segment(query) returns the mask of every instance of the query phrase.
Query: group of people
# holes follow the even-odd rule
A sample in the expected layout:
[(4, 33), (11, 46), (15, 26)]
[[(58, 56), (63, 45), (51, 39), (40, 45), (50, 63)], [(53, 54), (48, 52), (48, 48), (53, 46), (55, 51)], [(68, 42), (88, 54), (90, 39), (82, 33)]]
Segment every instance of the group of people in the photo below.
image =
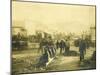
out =
[[(47, 40), (42, 40), (40, 43), (40, 49), (42, 53), (42, 56), (40, 58), (39, 65), (43, 64), (41, 65), (43, 66), (44, 65), (46, 68), (46, 64), (48, 61), (48, 56), (51, 56), (50, 57), (50, 58), (54, 57), (56, 55), (56, 51), (59, 50), (61, 51), (59, 51), (60, 53), (59, 54), (61, 55), (65, 53), (66, 54), (68, 54), (70, 51), (70, 44), (68, 40), (57, 40), (54, 44), (54, 41), (53, 40), (45, 41)], [(79, 42), (79, 47), (80, 57), (80, 61), (83, 61), (84, 60), (84, 56), (86, 53), (86, 48), (87, 48), (85, 40), (82, 40), (82, 38)], [(47, 54), (49, 53), (49, 55)]]
[[(68, 40), (64, 40), (66, 41), (62, 40), (59, 42), (58, 40), (56, 43), (56, 47), (57, 49), (60, 48), (60, 53), (61, 55), (64, 51), (65, 54), (68, 54), (70, 49), (70, 44)], [(83, 61), (84, 59), (84, 57), (86, 53), (86, 49), (88, 48), (87, 45), (86, 40), (82, 39), (79, 39), (79, 49), (80, 57), (80, 61)]]
[[(54, 45), (53, 40), (50, 40), (42, 39), (40, 43), (39, 52), (43, 53), (42, 54), (42, 55), (39, 60), (38, 65), (39, 68), (43, 67), (41, 68), (46, 68), (46, 64), (49, 60), (49, 57), (52, 58), (56, 55), (56, 49)], [(49, 56), (48, 54), (49, 52)]]
[[(53, 40), (49, 40), (49, 41), (43, 39), (40, 43), (40, 45), (39, 49), (42, 53), (45, 52), (46, 49), (49, 53), (52, 58), (52, 54), (54, 56), (56, 52), (56, 50), (60, 49), (60, 54), (67, 53), (68, 53), (70, 48), (70, 44), (68, 40), (57, 40), (55, 43)], [(51, 52), (52, 52), (52, 53), (51, 54)]]
[(68, 40), (64, 40), (58, 41), (57, 39), (56, 46), (57, 49), (60, 48), (60, 54), (63, 54), (63, 51), (66, 55), (68, 53), (70, 48), (70, 44)]
[(56, 52), (56, 48), (54, 44), (53, 40), (48, 40), (44, 39), (40, 42), (40, 45), (39, 49), (43, 55), (46, 51), (49, 52), (51, 58), (52, 57), (54, 56)]
[(39, 51), (41, 51), (42, 55), (39, 60), (38, 67), (41, 67), (46, 68), (46, 64), (49, 60), (48, 56), (49, 57), (52, 58), (56, 56), (57, 50), (61, 49), (60, 50), (60, 54), (63, 54), (63, 52), (66, 53), (69, 51), (70, 45), (67, 39), (66, 41), (63, 40), (59, 40), (61, 41), (57, 40), (55, 43), (53, 40), (49, 40), (43, 39), (40, 43)]

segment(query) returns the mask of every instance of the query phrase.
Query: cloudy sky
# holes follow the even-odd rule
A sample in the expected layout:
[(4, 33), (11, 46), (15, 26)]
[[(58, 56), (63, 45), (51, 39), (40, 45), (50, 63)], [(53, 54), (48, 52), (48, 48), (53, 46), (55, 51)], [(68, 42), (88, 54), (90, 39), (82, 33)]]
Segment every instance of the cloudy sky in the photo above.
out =
[(33, 34), (35, 30), (41, 30), (49, 32), (66, 32), (64, 33), (72, 32), (77, 33), (77, 34), (83, 31), (86, 31), (91, 25), (95, 25), (95, 6), (88, 6), (72, 5), (56, 4), (39, 3), (27, 2), (18, 2), (14, 1), (13, 3), (12, 1), (12, 19), (13, 25), (20, 24), (18, 25), (22, 25), (26, 27), (28, 31), (28, 34)]

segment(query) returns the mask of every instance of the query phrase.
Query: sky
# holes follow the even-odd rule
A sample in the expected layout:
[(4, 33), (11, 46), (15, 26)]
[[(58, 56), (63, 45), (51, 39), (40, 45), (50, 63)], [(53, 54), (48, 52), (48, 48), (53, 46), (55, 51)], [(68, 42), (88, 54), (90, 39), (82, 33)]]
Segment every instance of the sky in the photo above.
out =
[(95, 6), (89, 6), (75, 5), (59, 4), (42, 3), (26, 2), (19, 2), (13, 1), (12, 4), (12, 21), (13, 26), (18, 25), (20, 25), (24, 27), (28, 30), (28, 34), (32, 34), (36, 31), (34, 30), (40, 30), (45, 31), (50, 33), (57, 32), (62, 32), (66, 33), (66, 34), (70, 32), (74, 33), (79, 34), (83, 31), (84, 31), (88, 30), (91, 25), (94, 26), (95, 26)]

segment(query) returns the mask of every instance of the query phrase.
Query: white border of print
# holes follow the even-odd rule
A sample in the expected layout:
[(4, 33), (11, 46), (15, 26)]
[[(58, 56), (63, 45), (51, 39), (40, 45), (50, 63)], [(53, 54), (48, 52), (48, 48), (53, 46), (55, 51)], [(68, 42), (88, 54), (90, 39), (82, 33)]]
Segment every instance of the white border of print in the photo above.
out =
[(10, 0), (0, 0), (0, 75), (8, 75), (10, 72)]
[[(10, 0), (0, 0), (0, 75), (10, 75), (10, 55), (11, 51), (10, 46), (10, 40), (11, 42), (10, 37), (10, 23), (11, 25), (10, 20)], [(100, 28), (99, 30), (100, 26), (100, 20), (99, 22), (100, 16), (99, 18), (100, 14), (99, 15), (100, 11), (100, 4), (99, 6), (100, 1), (98, 0), (27, 0), (29, 1), (33, 1), (48, 2), (63, 3), (79, 4), (85, 4), (92, 5), (96, 5), (97, 9), (97, 16), (96, 21), (97, 19), (96, 23), (97, 25), (96, 29), (97, 27), (97, 69), (95, 70), (76, 71), (62, 72), (45, 73), (33, 74), (26, 74), (29, 75), (67, 75), (65, 74), (70, 75), (85, 75), (89, 74), (94, 75), (98, 75), (100, 71), (100, 58), (99, 60), (100, 54), (99, 55), (100, 51), (100, 45), (99, 47), (100, 43), (100, 34), (99, 36)]]

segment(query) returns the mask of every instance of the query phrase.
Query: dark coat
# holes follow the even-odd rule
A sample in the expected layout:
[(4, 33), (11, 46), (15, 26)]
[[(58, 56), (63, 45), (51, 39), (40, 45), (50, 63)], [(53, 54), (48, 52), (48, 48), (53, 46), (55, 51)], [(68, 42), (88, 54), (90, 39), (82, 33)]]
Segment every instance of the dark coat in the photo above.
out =
[(66, 45), (64, 41), (61, 41), (59, 45), (61, 49), (62, 48), (65, 48)]
[(86, 50), (86, 44), (84, 40), (81, 40), (79, 44), (79, 49), (81, 53), (83, 51)]

